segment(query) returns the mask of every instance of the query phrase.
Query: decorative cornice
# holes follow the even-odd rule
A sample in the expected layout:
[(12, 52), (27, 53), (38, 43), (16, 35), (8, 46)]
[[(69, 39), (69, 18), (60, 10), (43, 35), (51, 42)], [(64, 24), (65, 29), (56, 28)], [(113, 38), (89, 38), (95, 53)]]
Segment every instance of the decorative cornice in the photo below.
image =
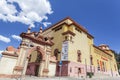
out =
[(19, 66), (15, 66), (14, 69), (14, 70), (21, 71), (23, 70), (23, 67)]
[(55, 24), (54, 24), (51, 26), (45, 29), (43, 32), (51, 28), (52, 28), (58, 24), (68, 19), (68, 17), (64, 18), (63, 20), (61, 20)]
[(39, 44), (52, 46), (53, 45), (55, 44), (51, 41), (49, 42), (45, 41), (44, 42), (42, 38), (44, 38), (42, 36), (34, 37), (26, 33), (22, 33), (19, 35), (23, 38), (25, 38), (29, 39), (34, 42)]
[(17, 54), (13, 54), (5, 52), (2, 52), (2, 55), (13, 56), (14, 57), (18, 57), (18, 55)]
[(67, 23), (63, 22), (63, 23), (58, 25), (58, 26), (52, 28), (52, 30), (54, 30), (60, 27), (62, 27), (62, 25), (68, 25), (69, 26)]
[(50, 71), (47, 69), (43, 69), (43, 73), (44, 72), (48, 73)]
[[(74, 25), (78, 28), (84, 32), (89, 36), (87, 37), (95, 38), (90, 34), (89, 34), (87, 30), (83, 27), (77, 23), (72, 19), (69, 17), (67, 17), (57, 23), (48, 28), (43, 31), (43, 32), (49, 29), (54, 28), (52, 30), (59, 26), (60, 26), (64, 24), (68, 25), (69, 26)], [(74, 23), (68, 24), (62, 21), (64, 21), (68, 19), (70, 20)], [(58, 26), (56, 26), (57, 24)], [(64, 23), (62, 23), (62, 22), (63, 22)], [(57, 27), (54, 27), (55, 26)], [(60, 23), (61, 23), (61, 24), (60, 24)], [(59, 24), (59, 25), (58, 25), (58, 24)]]
[(92, 46), (98, 49), (108, 55), (112, 57), (112, 55), (107, 52), (106, 52), (98, 47), (94, 45)]
[(46, 52), (50, 52), (51, 54), (51, 50), (47, 49)]
[(50, 61), (50, 63), (58, 63), (55, 61)]
[(22, 75), (19, 74), (0, 74), (0, 78), (18, 78)]
[(76, 35), (76, 34), (69, 30), (67, 31), (62, 33), (62, 35), (70, 34), (74, 36)]

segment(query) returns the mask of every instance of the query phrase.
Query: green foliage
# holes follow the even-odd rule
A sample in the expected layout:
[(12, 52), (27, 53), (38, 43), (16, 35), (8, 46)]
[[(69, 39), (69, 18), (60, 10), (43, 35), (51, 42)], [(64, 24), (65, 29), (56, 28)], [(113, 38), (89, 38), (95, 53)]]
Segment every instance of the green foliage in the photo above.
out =
[(120, 69), (120, 64), (118, 64), (118, 69)]
[(92, 72), (87, 72), (87, 76), (89, 76), (89, 78), (93, 78), (91, 77), (95, 74)]
[[(120, 52), (118, 53), (114, 51), (115, 58), (117, 62), (117, 65), (119, 71), (120, 69)], [(120, 75), (120, 72), (119, 73)]]
[(118, 69), (119, 75), (120, 73), (120, 63), (117, 63)]
[(120, 53), (118, 53), (114, 51), (114, 54), (117, 62), (120, 62)]

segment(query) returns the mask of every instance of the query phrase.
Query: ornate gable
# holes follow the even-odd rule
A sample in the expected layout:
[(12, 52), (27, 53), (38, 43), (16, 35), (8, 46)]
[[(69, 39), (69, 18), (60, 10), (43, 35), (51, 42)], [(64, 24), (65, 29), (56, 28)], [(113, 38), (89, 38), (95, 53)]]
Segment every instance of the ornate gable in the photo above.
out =
[(53, 42), (52, 42), (50, 37), (45, 37), (42, 35), (42, 31), (40, 29), (40, 32), (32, 32), (28, 31), (30, 30), (29, 28), (27, 33), (22, 33), (19, 35), (23, 38), (29, 39), (30, 40), (34, 42), (34, 43), (46, 45), (52, 46), (53, 44)]

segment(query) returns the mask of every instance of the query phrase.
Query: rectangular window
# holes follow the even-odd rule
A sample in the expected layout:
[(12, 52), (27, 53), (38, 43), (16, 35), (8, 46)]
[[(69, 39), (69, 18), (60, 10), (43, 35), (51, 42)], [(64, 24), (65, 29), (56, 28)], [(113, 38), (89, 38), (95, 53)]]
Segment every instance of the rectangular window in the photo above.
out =
[(104, 62), (102, 62), (103, 68), (104, 73), (105, 71), (105, 66)]
[(78, 68), (78, 73), (81, 73), (81, 68)]
[(65, 40), (68, 40), (68, 36), (65, 36)]
[(90, 55), (90, 60), (92, 66), (93, 64), (93, 59), (92, 55)]
[(79, 50), (77, 50), (77, 61), (80, 62), (81, 62), (81, 51)]
[(82, 31), (77, 28), (74, 29), (79, 32), (80, 34), (81, 32)]
[(116, 65), (114, 64), (115, 71), (117, 71)]
[(70, 72), (72, 72), (72, 68), (70, 66)]
[(98, 70), (99, 71), (100, 71), (100, 67), (99, 60), (97, 60)]
[(55, 32), (63, 28), (61, 27), (63, 26), (57, 28), (56, 27)]

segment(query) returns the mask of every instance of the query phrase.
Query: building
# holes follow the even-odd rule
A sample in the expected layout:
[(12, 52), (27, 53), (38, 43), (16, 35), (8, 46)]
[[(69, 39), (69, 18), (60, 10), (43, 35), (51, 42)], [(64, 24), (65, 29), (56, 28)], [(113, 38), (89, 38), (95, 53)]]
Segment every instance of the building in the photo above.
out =
[(55, 56), (51, 56), (51, 46), (55, 45), (54, 44), (51, 40), (51, 38), (49, 37), (45, 37), (41, 35), (42, 33), (42, 27), (39, 32), (30, 32), (30, 27), (27, 32), (28, 33), (21, 33), (20, 36), (22, 37), (22, 41), (18, 49), (16, 49), (11, 46), (10, 46), (2, 53), (3, 57), (1, 58), (0, 65), (0, 77), (20, 77), (26, 74), (27, 75), (38, 76), (40, 77), (55, 76), (56, 66), (56, 60)]
[[(94, 39), (94, 38), (91, 34), (90, 35), (86, 29), (77, 23), (69, 17), (67, 17), (54, 25), (45, 30), (44, 30), (43, 34), (44, 36), (48, 36), (53, 37), (53, 40), (54, 44), (52, 47), (52, 55), (56, 56), (56, 58), (58, 61), (56, 69), (56, 76), (62, 76), (79, 77), (85, 77), (91, 73), (95, 75), (93, 76), (101, 76), (99, 75), (108, 76), (116, 76), (118, 75), (118, 71), (116, 62), (113, 51), (110, 49), (108, 48), (110, 47), (104, 44), (103, 44), (99, 46), (95, 46), (93, 41)], [(62, 61), (62, 65), (61, 67), (59, 66), (59, 62), (60, 60)], [(62, 72), (60, 72), (60, 68), (61, 68)]]
[[(31, 32), (29, 27), (27, 33), (21, 33), (22, 41), (18, 49), (14, 49), (14, 48), (8, 50), (7, 48), (3, 53), (2, 52), (3, 56), (0, 63), (0, 76), (16, 77), (27, 74), (25, 75), (42, 76), (61, 76), (80, 77), (86, 77), (91, 75), (91, 74), (95, 76), (118, 76), (118, 71), (116, 61), (114, 56), (114, 52), (110, 49), (108, 45), (103, 44), (99, 46), (95, 46), (93, 40), (94, 42), (94, 38), (91, 34), (90, 35), (86, 29), (77, 23), (69, 17), (68, 17), (48, 28), (43, 31), (41, 27), (39, 32)], [(6, 70), (7, 71), (2, 71), (2, 70)]]

